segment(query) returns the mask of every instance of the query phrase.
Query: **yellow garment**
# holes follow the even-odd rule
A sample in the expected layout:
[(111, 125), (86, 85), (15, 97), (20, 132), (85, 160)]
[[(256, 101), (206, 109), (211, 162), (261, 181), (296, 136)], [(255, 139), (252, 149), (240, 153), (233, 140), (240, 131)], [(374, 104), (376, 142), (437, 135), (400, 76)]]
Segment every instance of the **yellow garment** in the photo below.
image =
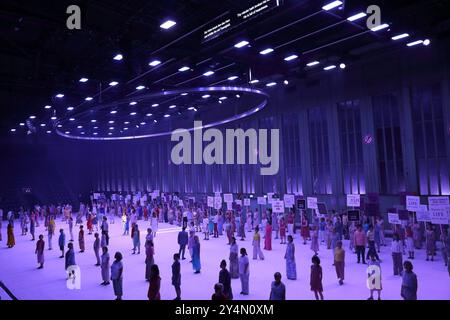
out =
[(339, 262), (343, 262), (345, 259), (345, 250), (341, 248), (335, 248), (334, 255), (334, 261)]

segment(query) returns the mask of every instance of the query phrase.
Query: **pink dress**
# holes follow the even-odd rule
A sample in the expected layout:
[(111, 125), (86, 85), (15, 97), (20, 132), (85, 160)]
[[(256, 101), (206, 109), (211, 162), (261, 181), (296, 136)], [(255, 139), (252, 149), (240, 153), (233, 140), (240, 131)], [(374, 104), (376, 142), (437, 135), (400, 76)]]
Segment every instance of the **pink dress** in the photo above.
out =
[(272, 250), (272, 228), (270, 224), (268, 224), (266, 225), (265, 236), (265, 242), (264, 249), (267, 250)]

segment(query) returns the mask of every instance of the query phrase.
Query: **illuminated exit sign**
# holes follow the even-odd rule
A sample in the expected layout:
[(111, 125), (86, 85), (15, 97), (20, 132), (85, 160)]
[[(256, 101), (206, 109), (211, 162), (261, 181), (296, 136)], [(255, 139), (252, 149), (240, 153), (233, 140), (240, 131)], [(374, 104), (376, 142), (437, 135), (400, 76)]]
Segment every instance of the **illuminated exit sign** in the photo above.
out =
[(261, 0), (251, 6), (237, 12), (231, 13), (222, 19), (218, 22), (207, 27), (207, 29), (203, 31), (203, 36), (202, 43), (204, 43), (214, 39), (231, 30), (263, 14), (268, 12), (277, 7), (281, 5), (282, 0)]

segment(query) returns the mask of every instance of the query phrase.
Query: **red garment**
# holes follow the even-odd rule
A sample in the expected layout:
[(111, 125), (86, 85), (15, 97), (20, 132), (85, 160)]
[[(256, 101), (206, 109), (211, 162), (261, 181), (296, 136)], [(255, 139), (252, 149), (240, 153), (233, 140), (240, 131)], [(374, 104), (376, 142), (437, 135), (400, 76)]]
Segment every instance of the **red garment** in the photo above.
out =
[(281, 220), (279, 224), (280, 230), (279, 229), (280, 235), (280, 237), (285, 237), (286, 235), (286, 223), (283, 221), (285, 220)]
[(301, 227), (301, 236), (304, 238), (309, 238), (310, 236), (309, 228), (308, 223), (308, 222), (304, 216)]
[(270, 224), (268, 224), (266, 225), (265, 236), (265, 242), (264, 249), (269, 251), (272, 250), (272, 228)]
[(153, 277), (150, 279), (150, 283), (148, 293), (148, 299), (151, 300), (161, 300), (160, 293), (160, 285), (161, 279), (158, 275), (158, 277)]

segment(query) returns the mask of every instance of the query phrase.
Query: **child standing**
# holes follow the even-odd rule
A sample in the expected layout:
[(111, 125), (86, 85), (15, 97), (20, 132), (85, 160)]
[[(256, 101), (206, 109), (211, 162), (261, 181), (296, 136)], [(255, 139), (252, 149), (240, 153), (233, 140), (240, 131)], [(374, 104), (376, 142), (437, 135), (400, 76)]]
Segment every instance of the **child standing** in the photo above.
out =
[(281, 241), (280, 243), (282, 244), (286, 244), (286, 224), (284, 218), (283, 216), (280, 220), (279, 227), (280, 231), (279, 229)]
[(321, 300), (324, 300), (323, 294), (322, 277), (322, 269), (320, 265), (320, 260), (318, 256), (314, 255), (311, 260), (312, 262), (310, 278), (310, 282), (311, 290), (312, 291), (314, 292), (316, 300), (319, 300), (319, 296)]

